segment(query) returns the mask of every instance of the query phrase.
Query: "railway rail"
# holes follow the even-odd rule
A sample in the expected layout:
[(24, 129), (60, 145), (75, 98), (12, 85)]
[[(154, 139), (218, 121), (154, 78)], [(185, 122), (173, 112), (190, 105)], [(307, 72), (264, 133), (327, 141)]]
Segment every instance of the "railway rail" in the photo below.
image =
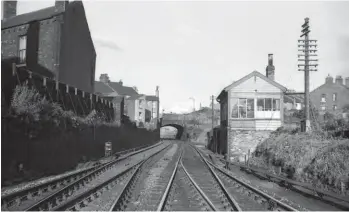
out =
[[(193, 211), (212, 211), (216, 209), (213, 204), (203, 191), (200, 188), (191, 177), (186, 169), (182, 163), (182, 156), (183, 152), (182, 152), (173, 175), (174, 176), (169, 183), (166, 191), (163, 195), (163, 201), (159, 204), (158, 211), (184, 211), (188, 210)], [(178, 201), (179, 198), (182, 201)]]
[[(130, 210), (134, 211), (139, 210), (149, 210), (153, 211), (162, 209), (167, 196), (163, 195), (168, 192), (173, 181), (175, 173), (177, 169), (181, 151), (176, 150), (181, 148), (179, 143), (175, 143), (173, 147), (164, 154), (156, 158), (145, 161), (136, 171), (133, 175), (127, 182), (122, 190), (122, 191), (112, 206), (108, 211), (123, 210)], [(175, 160), (171, 158), (177, 158)]]
[(285, 203), (278, 200), (264, 192), (242, 181), (231, 175), (223, 169), (214, 165), (210, 162), (206, 160), (206, 159), (199, 150), (195, 147), (191, 146), (200, 157), (205, 164), (211, 171), (219, 180), (222, 184), (225, 189), (232, 197), (235, 201), (236, 205), (238, 205), (240, 210), (246, 211), (269, 210), (296, 211), (298, 210)]
[(188, 145), (188, 147), (186, 148), (182, 158), (182, 164), (185, 169), (192, 180), (197, 186), (201, 191), (206, 196), (208, 204), (216, 211), (241, 211), (240, 207), (236, 201), (230, 194), (227, 190), (225, 186), (217, 175), (212, 169), (211, 167), (207, 165), (201, 155)]
[[(281, 186), (291, 190), (304, 196), (312, 198), (333, 206), (342, 210), (349, 211), (349, 199), (343, 196), (318, 189), (306, 183), (297, 182), (297, 181), (289, 179), (269, 173), (264, 170), (259, 169), (250, 167), (245, 165), (237, 164), (230, 162), (229, 165), (235, 166), (240, 168), (240, 170), (244, 171), (250, 174), (257, 176), (258, 178), (265, 179), (271, 182), (273, 182)], [(226, 163), (227, 161), (221, 160), (222, 163)]]
[(122, 172), (115, 175), (107, 180), (99, 179), (99, 182), (87, 188), (83, 192), (78, 195), (74, 196), (64, 203), (55, 208), (51, 209), (54, 210), (61, 211), (65, 210), (72, 211), (84, 210), (89, 211), (109, 211), (113, 209), (115, 203), (115, 199), (119, 199), (124, 189), (127, 184), (133, 177), (138, 171), (143, 164), (167, 150), (170, 145), (159, 150), (147, 157), (142, 158), (142, 159), (129, 167), (124, 169)]
[[(150, 150), (159, 146), (163, 144), (163, 141), (154, 145), (139, 149), (133, 152), (129, 150), (116, 153), (114, 155), (118, 157), (118, 158), (112, 161), (85, 169), (57, 179), (40, 184), (39, 185), (15, 192), (7, 195), (2, 195), (2, 210), (14, 211), (23, 210), (41, 210), (53, 208), (55, 204), (51, 205), (49, 204), (44, 207), (37, 207), (37, 205), (44, 203), (47, 199), (51, 198), (59, 193), (66, 190), (67, 187), (74, 187), (78, 181), (83, 185), (102, 173), (112, 168), (112, 167), (134, 155)], [(79, 189), (81, 187), (76, 185), (75, 189)]]

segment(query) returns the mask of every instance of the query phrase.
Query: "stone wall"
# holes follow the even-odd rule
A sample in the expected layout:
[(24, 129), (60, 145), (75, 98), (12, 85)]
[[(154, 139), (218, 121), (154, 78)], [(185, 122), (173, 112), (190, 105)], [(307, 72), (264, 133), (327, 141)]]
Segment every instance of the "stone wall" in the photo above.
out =
[(230, 130), (228, 135), (229, 139), (230, 151), (230, 159), (233, 161), (244, 161), (244, 157), (248, 154), (249, 149), (251, 153), (255, 151), (257, 145), (266, 139), (270, 136), (271, 131), (240, 131)]

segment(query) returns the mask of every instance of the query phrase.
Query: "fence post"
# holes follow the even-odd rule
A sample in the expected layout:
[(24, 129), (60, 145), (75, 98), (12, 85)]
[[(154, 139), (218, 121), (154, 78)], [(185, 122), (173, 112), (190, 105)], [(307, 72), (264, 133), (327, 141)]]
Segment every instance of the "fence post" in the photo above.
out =
[(248, 153), (247, 166), (249, 166), (250, 153), (250, 149), (248, 149)]

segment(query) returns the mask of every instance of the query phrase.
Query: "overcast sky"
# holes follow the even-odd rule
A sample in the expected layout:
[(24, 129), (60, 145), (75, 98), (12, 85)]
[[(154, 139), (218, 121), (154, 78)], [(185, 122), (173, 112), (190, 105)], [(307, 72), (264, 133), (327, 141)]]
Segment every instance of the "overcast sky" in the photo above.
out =
[[(208, 106), (210, 101), (210, 95), (218, 95), (224, 87), (255, 70), (265, 74), (268, 53), (274, 53), (275, 80), (285, 86), (300, 92), (304, 90), (304, 73), (297, 71), (297, 43), (305, 17), (310, 17), (311, 38), (318, 40), (318, 55), (319, 63), (318, 72), (312, 72), (310, 86), (311, 90), (322, 84), (328, 74), (349, 77), (349, 2), (263, 2), (259, 1), (255, 2), (203, 2), (174, 2), (154, 1), (150, 2), (142, 1), (137, 2), (123, 1), (84, 1), (85, 8), (90, 29), (97, 53), (96, 80), (101, 73), (108, 73), (112, 81), (118, 81), (122, 79), (125, 85), (137, 87), (140, 93), (155, 94), (155, 86), (160, 85), (160, 105), (166, 111), (181, 112), (192, 110), (193, 104), (189, 98), (194, 96), (197, 109), (200, 103), (204, 106)], [(18, 13), (23, 13), (53, 5), (54, 0), (36, 2), (18, 1)]]

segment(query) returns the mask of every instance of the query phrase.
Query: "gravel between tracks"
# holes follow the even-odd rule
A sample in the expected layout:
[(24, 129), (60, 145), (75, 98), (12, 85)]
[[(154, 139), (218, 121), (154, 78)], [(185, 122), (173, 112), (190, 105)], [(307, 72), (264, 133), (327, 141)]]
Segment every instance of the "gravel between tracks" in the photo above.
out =
[[(162, 158), (158, 161), (149, 169), (143, 174), (146, 174), (146, 178), (141, 182), (143, 186), (140, 186), (141, 190), (130, 206), (136, 210), (140, 209), (145, 210), (156, 210), (156, 204), (160, 202), (163, 193), (166, 188), (168, 182), (173, 171), (174, 166), (171, 165), (175, 165), (174, 155), (177, 153), (178, 145), (174, 144), (165, 154)], [(170, 168), (167, 167), (172, 167)]]
[(166, 204), (166, 210), (171, 211), (209, 211), (210, 207), (199, 193), (191, 182), (189, 178), (184, 171), (180, 164), (179, 166), (173, 183), (170, 192), (169, 197)]

